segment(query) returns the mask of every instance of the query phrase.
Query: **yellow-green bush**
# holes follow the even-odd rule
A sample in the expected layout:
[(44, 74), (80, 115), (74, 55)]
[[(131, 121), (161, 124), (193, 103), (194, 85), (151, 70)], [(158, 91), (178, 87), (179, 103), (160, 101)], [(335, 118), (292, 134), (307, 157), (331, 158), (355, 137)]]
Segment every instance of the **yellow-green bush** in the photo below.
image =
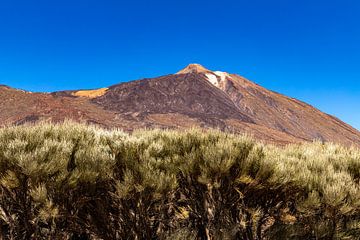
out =
[(360, 150), (353, 148), (347, 148), (332, 144), (312, 143), (300, 145), (293, 145), (283, 148), (257, 143), (249, 137), (196, 129), (185, 131), (144, 130), (128, 134), (118, 130), (106, 130), (95, 127), (66, 122), (60, 125), (42, 124), (30, 126), (0, 128), (0, 239), (356, 239), (360, 234)]

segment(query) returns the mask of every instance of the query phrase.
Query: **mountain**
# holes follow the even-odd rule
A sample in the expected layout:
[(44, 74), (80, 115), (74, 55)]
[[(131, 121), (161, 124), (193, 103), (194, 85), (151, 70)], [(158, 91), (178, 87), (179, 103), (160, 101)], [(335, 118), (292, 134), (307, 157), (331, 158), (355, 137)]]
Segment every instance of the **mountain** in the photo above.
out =
[(78, 121), (100, 125), (109, 128), (115, 127), (130, 131), (140, 128), (187, 128), (195, 126), (203, 128), (217, 128), (221, 130), (240, 133), (245, 132), (267, 142), (279, 144), (295, 143), (317, 139), (323, 141), (330, 141), (347, 145), (355, 145), (360, 146), (360, 132), (347, 124), (303, 102), (266, 89), (238, 75), (217, 71), (211, 71), (198, 64), (192, 64), (175, 74), (123, 83), (104, 88), (92, 90), (63, 91), (51, 93), (32, 93), (0, 85), (0, 124), (21, 124), (43, 120), (58, 122), (68, 118)]

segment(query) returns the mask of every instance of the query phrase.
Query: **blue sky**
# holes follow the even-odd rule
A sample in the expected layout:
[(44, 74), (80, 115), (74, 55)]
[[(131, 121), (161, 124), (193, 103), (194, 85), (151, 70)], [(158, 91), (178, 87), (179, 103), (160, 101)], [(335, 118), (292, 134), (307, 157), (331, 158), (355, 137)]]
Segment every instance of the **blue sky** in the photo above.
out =
[(136, 79), (173, 73), (190, 63), (200, 63), (210, 69), (237, 73), (248, 78), (265, 87), (305, 101), (344, 120), (360, 130), (360, 2), (347, 0), (304, 0), (300, 1), (290, 0), (229, 0), (215, 1), (175, 0), (171, 1), (149, 0), (114, 1), (106, 0), (83, 0), (39, 1), (0, 0), (0, 83), (32, 91), (52, 91), (65, 89), (96, 88)]

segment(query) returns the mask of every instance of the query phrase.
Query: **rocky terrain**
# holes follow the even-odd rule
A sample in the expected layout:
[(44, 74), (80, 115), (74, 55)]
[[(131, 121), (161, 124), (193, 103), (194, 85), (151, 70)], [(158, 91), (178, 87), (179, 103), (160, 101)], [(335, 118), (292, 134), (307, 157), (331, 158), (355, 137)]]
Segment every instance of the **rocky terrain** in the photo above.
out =
[(319, 110), (303, 102), (266, 89), (238, 75), (217, 71), (211, 71), (198, 64), (191, 64), (177, 73), (159, 77), (127, 82), (99, 89), (90, 90), (65, 91), (50, 93), (33, 93), (4, 86), (0, 86), (0, 125), (17, 124), (47, 120), (55, 122), (60, 122), (66, 119), (71, 119), (76, 121), (100, 125), (107, 128), (121, 128), (127, 131), (143, 128), (188, 128), (192, 127), (215, 128), (225, 131), (240, 133), (244, 132), (252, 135), (256, 138), (270, 143), (283, 144), (314, 140), (329, 141), (343, 144), (360, 146), (360, 132), (342, 121)]

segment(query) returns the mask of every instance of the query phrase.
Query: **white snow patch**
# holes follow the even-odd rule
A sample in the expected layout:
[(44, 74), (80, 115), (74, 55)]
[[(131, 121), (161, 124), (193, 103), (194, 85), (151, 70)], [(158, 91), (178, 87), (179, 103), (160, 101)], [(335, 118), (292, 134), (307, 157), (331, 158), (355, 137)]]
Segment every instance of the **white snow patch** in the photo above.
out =
[(205, 74), (205, 75), (210, 83), (219, 88), (224, 84), (227, 78), (231, 78), (229, 74), (225, 72), (217, 71), (213, 72), (210, 72)]
[(214, 74), (220, 77), (221, 81), (221, 82), (225, 81), (228, 76), (229, 78), (229, 74), (225, 72), (217, 71), (215, 71)]
[(219, 82), (217, 76), (211, 73), (206, 73), (205, 75), (211, 84), (216, 85), (214, 86), (219, 86)]

